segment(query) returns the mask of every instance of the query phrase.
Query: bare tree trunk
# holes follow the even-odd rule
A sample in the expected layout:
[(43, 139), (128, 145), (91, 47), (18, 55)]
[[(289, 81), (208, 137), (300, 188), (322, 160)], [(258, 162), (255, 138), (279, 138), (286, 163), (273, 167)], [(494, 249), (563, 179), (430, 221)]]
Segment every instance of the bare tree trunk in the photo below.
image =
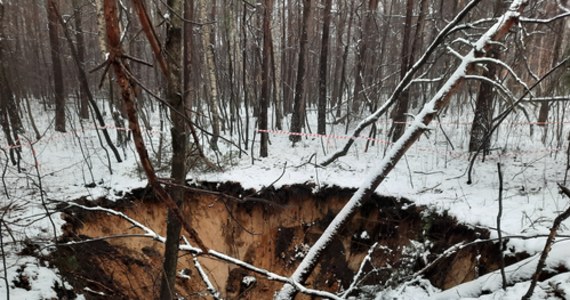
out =
[(295, 47), (292, 44), (293, 37), (292, 30), (292, 20), (293, 18), (292, 13), (294, 5), (287, 5), (286, 1), (282, 1), (281, 12), (282, 23), (281, 38), (281, 50), (282, 54), (281, 59), (281, 88), (283, 100), (283, 112), (286, 114), (293, 112), (293, 104), (292, 106), (293, 98), (293, 67), (291, 62), (294, 56), (291, 50)]
[[(338, 95), (337, 106), (337, 110), (336, 117), (340, 117), (341, 113), (343, 95), (348, 89), (348, 85), (346, 76), (347, 70), (347, 65), (350, 47), (352, 35), (352, 29), (355, 10), (352, 3), (349, 9), (351, 11), (349, 12), (348, 25), (345, 44), (342, 56), (342, 63), (340, 75), (340, 81), (338, 89), (339, 90)], [(346, 122), (348, 128), (349, 119), (350, 107), (347, 99), (347, 111)]]
[[(410, 40), (412, 25), (412, 20), (414, 1), (412, 0), (407, 0), (406, 5), (406, 15), (405, 20), (400, 62), (400, 79), (404, 78), (405, 74), (409, 69), (410, 63), (412, 59), (412, 51), (410, 48)], [(409, 88), (402, 92), (398, 100), (397, 105), (392, 114), (393, 123), (392, 130), (392, 142), (394, 142), (400, 138), (406, 127), (406, 114), (408, 110), (410, 94)]]
[(9, 152), (11, 161), (13, 165), (18, 165), (20, 160), (20, 148), (17, 147), (17, 143), (18, 137), (14, 128), (14, 124), (10, 124), (10, 119), (9, 114), (12, 114), (9, 110), (9, 103), (13, 101), (13, 93), (9, 85), (8, 78), (6, 74), (6, 59), (7, 61), (6, 37), (4, 25), (5, 23), (5, 10), (4, 3), (0, 2), (0, 125), (4, 134), (9, 146)]
[(55, 131), (65, 132), (65, 101), (63, 77), (60, 56), (60, 46), (58, 32), (58, 26), (57, 15), (54, 9), (55, 4), (53, 0), (46, 0), (46, 6), (48, 17), (48, 28), (51, 52), (52, 66), (54, 85), (55, 107)]
[[(171, 133), (172, 143), (171, 175), (174, 185), (170, 190), (170, 194), (177, 207), (182, 207), (185, 196), (186, 162), (188, 138), (185, 120), (190, 109), (186, 104), (181, 86), (182, 76), (180, 67), (183, 62), (182, 51), (183, 29), (183, 23), (179, 16), (183, 14), (191, 18), (192, 14), (184, 13), (184, 6), (190, 7), (190, 11), (193, 4), (191, 0), (183, 6), (183, 0), (168, 0), (167, 3), (171, 12), (172, 17), (167, 24), (166, 42), (164, 48), (167, 64), (166, 83), (167, 81), (166, 94), (167, 100), (170, 105), (170, 116), (172, 123)], [(176, 269), (178, 260), (179, 240), (182, 224), (173, 210), (169, 209), (167, 219), (167, 231), (163, 267), (164, 272), (161, 279), (160, 299), (167, 300), (175, 298)], [(184, 47), (191, 49), (191, 41), (185, 41)]]
[[(219, 107), (218, 90), (216, 74), (216, 67), (214, 59), (215, 47), (213, 36), (212, 26), (211, 24), (202, 25), (202, 43), (206, 67), (207, 83), (209, 94), (209, 103), (211, 116), (212, 136), (210, 144), (213, 150), (218, 150), (217, 142), (220, 134), (220, 116), (218, 108)], [(208, 0), (200, 0), (200, 19), (203, 23), (207, 23), (208, 18), (207, 11), (207, 6), (210, 1)]]
[[(268, 108), (270, 101), (270, 96), (271, 80), (270, 76), (271, 40), (271, 18), (273, 2), (272, 0), (264, 0), (263, 30), (263, 43), (262, 66), (262, 82), (260, 102), (259, 130), (268, 130)], [(260, 148), (260, 157), (268, 157), (268, 133), (261, 131)]]
[[(549, 126), (548, 122), (548, 118), (550, 111), (550, 105), (553, 103), (546, 101), (541, 103), (537, 120), (537, 125), (544, 128), (544, 133), (542, 137), (542, 141), (545, 145)], [(555, 38), (554, 44), (552, 48), (552, 60), (550, 66), (552, 67), (556, 65), (560, 56), (562, 48), (562, 44), (563, 38)], [(553, 25), (555, 33), (556, 31), (560, 36), (564, 36), (564, 32), (566, 27), (566, 22), (563, 18), (563, 20), (559, 20)], [(541, 46), (548, 50), (549, 46), (546, 37), (542, 37), (542, 41), (546, 44)], [(554, 82), (546, 89), (547, 93), (552, 91), (552, 87), (557, 84)], [(548, 6), (554, 6), (553, 3)]]
[[(477, 96), (474, 118), (472, 123), (470, 140), (469, 145), (469, 152), (479, 151), (480, 147), (482, 150), (484, 155), (488, 154), (490, 147), (490, 138), (485, 139), (492, 127), (494, 88), (493, 84), (487, 81), (483, 80), (480, 83), (479, 92)], [(482, 76), (494, 81), (497, 71), (497, 66), (493, 63), (486, 64), (486, 68)], [(499, 59), (499, 50), (493, 45), (487, 53), (488, 57), (496, 59)]]
[(361, 31), (361, 41), (359, 45), (359, 49), (355, 72), (355, 81), (351, 108), (351, 112), (354, 114), (361, 110), (364, 99), (364, 80), (367, 70), (366, 66), (368, 54), (368, 47), (370, 47), (370, 41), (373, 35), (372, 29), (373, 27), (375, 15), (378, 5), (378, 0), (369, 0), (366, 14), (363, 21), (363, 25)]
[[(84, 69), (85, 61), (85, 44), (83, 34), (82, 25), (81, 4), (79, 0), (73, 0), (73, 5), (75, 12), (75, 34), (77, 46), (76, 45), (77, 51), (78, 59), (82, 69)], [(79, 86), (80, 108), (79, 116), (83, 119), (89, 119), (89, 100), (87, 96), (87, 92), (84, 86), (80, 84)]]
[(241, 29), (242, 41), (242, 84), (245, 113), (244, 147), (247, 151), (249, 143), (249, 124), (250, 120), (249, 115), (249, 95), (247, 85), (247, 40), (248, 42), (246, 26), (244, 25), (247, 21), (247, 2), (244, 2), (243, 6), (242, 23)]
[[(291, 123), (290, 131), (294, 133), (300, 133), (304, 122), (306, 105), (305, 100), (304, 88), (306, 68), (305, 64), (308, 41), (308, 26), (311, 15), (311, 4), (312, 0), (304, 0), (303, 13), (303, 22), (301, 30), (301, 35), (299, 45), (300, 49), (299, 54), (297, 76), (295, 87), (294, 106)], [(294, 134), (289, 136), (290, 141), (294, 144), (301, 140), (301, 136), (297, 134)]]
[(329, 51), (329, 43), (331, 15), (332, 0), (325, 0), (324, 18), (321, 43), (321, 52), (319, 66), (319, 91), (318, 114), (318, 127), (317, 132), (320, 134), (326, 134), (326, 120), (327, 98), (327, 70)]
[[(479, 94), (478, 92), (473, 120), (472, 124), (469, 146), (469, 152), (473, 152), (482, 150), (484, 155), (488, 154), (490, 147), (490, 138), (485, 138), (489, 133), (493, 125), (492, 123), (493, 115), (494, 85), (490, 82), (483, 79), (480, 83)], [(497, 69), (497, 65), (493, 63), (488, 63), (485, 70), (482, 75), (492, 81), (494, 80), (498, 71)], [(490, 47), (487, 56), (494, 59), (500, 59), (500, 52), (497, 45)], [(503, 9), (503, 1), (496, 1), (494, 8), (494, 12), (495, 16), (499, 15)]]
[(273, 36), (270, 30), (269, 40), (270, 48), (271, 63), (272, 83), (273, 84), (274, 112), (275, 126), (278, 131), (283, 129), (282, 125), (283, 113), (283, 100), (280, 96), (279, 89), (280, 85), (277, 84), (277, 77), (279, 73), (277, 72), (275, 60), (275, 53), (273, 43)]

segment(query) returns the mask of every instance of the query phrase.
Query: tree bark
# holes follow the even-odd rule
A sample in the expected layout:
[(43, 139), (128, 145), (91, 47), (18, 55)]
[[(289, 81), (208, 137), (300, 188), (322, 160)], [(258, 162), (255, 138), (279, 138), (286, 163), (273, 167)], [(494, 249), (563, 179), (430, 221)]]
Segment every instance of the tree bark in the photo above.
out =
[(104, 11), (103, 0), (95, 0), (96, 9), (97, 31), (97, 40), (100, 52), (101, 58), (105, 58), (106, 53), (108, 52), (105, 31), (106, 33), (106, 27)]
[[(207, 83), (209, 94), (207, 97), (210, 108), (212, 132), (210, 143), (211, 148), (216, 151), (218, 150), (218, 141), (220, 133), (220, 120), (218, 92), (218, 88), (216, 74), (216, 67), (214, 59), (215, 49), (215, 44), (213, 44), (214, 38), (214, 33), (212, 30), (212, 24), (205, 24), (202, 27), (202, 43), (204, 54), (206, 69)], [(210, 0), (200, 0), (200, 22), (207, 23), (208, 18), (207, 11), (207, 6)]]
[(304, 122), (306, 105), (305, 100), (304, 85), (306, 69), (305, 63), (308, 41), (308, 31), (309, 21), (311, 17), (311, 4), (312, 0), (303, 0), (303, 20), (299, 45), (300, 50), (299, 51), (297, 77), (295, 87), (294, 105), (290, 130), (292, 133), (296, 133), (289, 136), (290, 141), (294, 144), (300, 141), (301, 137), (298, 133), (301, 132)]
[(355, 81), (351, 109), (351, 113), (355, 114), (360, 111), (364, 102), (364, 80), (367, 71), (366, 64), (367, 64), (368, 50), (371, 40), (374, 35), (372, 31), (375, 15), (378, 5), (378, 0), (369, 0), (367, 10), (363, 22), (363, 27), (361, 30), (361, 41), (359, 45), (359, 49), (355, 72)]
[[(412, 20), (414, 1), (412, 0), (406, 0), (406, 15), (405, 19), (401, 53), (400, 62), (400, 79), (404, 78), (405, 74), (409, 69), (412, 58), (412, 51), (410, 48), (410, 39), (412, 27)], [(409, 88), (402, 92), (398, 100), (397, 105), (394, 110), (392, 116), (393, 121), (392, 132), (392, 142), (397, 141), (403, 133), (406, 127), (406, 122), (407, 118), (406, 114), (408, 110), (410, 94)]]
[[(13, 99), (14, 96), (9, 84), (8, 78), (6, 74), (6, 65), (7, 57), (6, 40), (7, 42), (5, 31), (5, 10), (4, 3), (0, 2), (0, 125), (8, 143), (10, 158), (13, 165), (17, 165), (20, 160), (20, 149), (17, 145), (18, 137), (16, 133), (17, 131), (13, 129), (14, 124), (10, 124), (10, 119), (9, 114), (14, 113), (9, 111), (9, 104)], [(13, 132), (15, 136), (12, 136)]]
[[(475, 110), (471, 130), (469, 146), (469, 152), (482, 151), (484, 155), (488, 154), (490, 147), (490, 137), (487, 137), (492, 127), (493, 113), (494, 87), (492, 83), (483, 79), (480, 83), (479, 92), (477, 96)], [(497, 65), (493, 63), (488, 63), (485, 70), (482, 75), (492, 81), (494, 81), (498, 71)], [(490, 47), (487, 53), (487, 57), (495, 59), (500, 59), (500, 49), (495, 45)], [(502, 1), (497, 1), (494, 6), (494, 15), (496, 16), (500, 14), (504, 5)]]
[[(479, 151), (480, 147), (485, 155), (488, 154), (490, 147), (490, 139), (485, 137), (487, 136), (492, 126), (493, 108), (493, 101), (494, 97), (493, 84), (482, 79), (476, 101), (475, 112), (472, 124), (469, 146), (469, 152)], [(494, 80), (497, 72), (497, 67), (495, 63), (486, 64), (486, 69), (482, 75), (490, 80)], [(488, 52), (488, 57), (496, 59), (499, 59), (499, 52), (496, 46), (492, 46)]]
[[(79, 0), (73, 0), (73, 4), (75, 21), (75, 34), (77, 46), (77, 54), (79, 63), (82, 69), (85, 69), (85, 43), (83, 35), (82, 25), (82, 21), (81, 4)], [(83, 119), (89, 119), (89, 100), (84, 85), (80, 84), (79, 87), (79, 101), (80, 107), (79, 116)]]
[(54, 85), (55, 109), (55, 131), (65, 132), (65, 101), (63, 77), (60, 56), (60, 47), (58, 31), (58, 26), (57, 15), (54, 9), (56, 4), (55, 4), (54, 0), (46, 0), (46, 8), (48, 16), (48, 28), (51, 52), (52, 66)]
[[(168, 67), (166, 96), (170, 107), (170, 116), (172, 123), (171, 133), (172, 143), (171, 177), (173, 181), (174, 185), (171, 189), (170, 193), (177, 206), (181, 207), (184, 201), (186, 172), (186, 165), (185, 167), (188, 138), (184, 118), (186, 114), (185, 102), (182, 96), (181, 81), (181, 73), (180, 66), (182, 62), (182, 55), (181, 51), (183, 26), (182, 21), (177, 15), (183, 12), (182, 0), (167, 0), (168, 7), (173, 10), (172, 16), (167, 25), (166, 43), (164, 49), (166, 54)], [(167, 232), (163, 266), (164, 272), (161, 280), (160, 299), (169, 300), (175, 298), (176, 269), (178, 260), (179, 241), (181, 229), (181, 224), (172, 210), (169, 209), (167, 220)]]
[(272, 0), (264, 0), (263, 30), (263, 43), (262, 66), (262, 82), (260, 104), (259, 129), (261, 130), (260, 149), (260, 157), (268, 157), (268, 133), (263, 131), (268, 129), (268, 109), (270, 101), (270, 96), (271, 80), (270, 76), (271, 40), (271, 18), (273, 2)]
[(319, 66), (319, 91), (318, 114), (318, 125), (317, 132), (320, 134), (326, 134), (326, 120), (327, 98), (327, 71), (329, 51), (329, 45), (331, 14), (332, 0), (325, 0), (324, 17), (322, 34), (321, 45), (321, 50)]

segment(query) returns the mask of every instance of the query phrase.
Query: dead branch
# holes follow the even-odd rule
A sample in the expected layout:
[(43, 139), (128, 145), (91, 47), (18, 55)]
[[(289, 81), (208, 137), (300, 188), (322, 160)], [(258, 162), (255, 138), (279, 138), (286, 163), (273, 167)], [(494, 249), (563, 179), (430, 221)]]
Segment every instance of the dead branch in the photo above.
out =
[[(543, 250), (538, 262), (535, 273), (533, 274), (531, 283), (527, 292), (521, 299), (526, 300), (530, 299), (532, 295), (542, 271), (546, 264), (546, 260), (554, 242), (558, 230), (562, 222), (567, 219), (570, 215), (570, 206), (562, 213), (556, 217), (551, 228)], [(570, 198), (570, 189), (560, 184), (558, 184), (561, 192), (569, 198)]]
[(504, 248), (501, 226), (501, 219), (503, 211), (503, 175), (501, 169), (501, 164), (497, 163), (499, 182), (499, 192), (498, 201), (499, 207), (496, 220), (497, 220), (497, 230), (499, 243), (500, 255), (500, 269), (502, 280), (502, 285), (504, 291), (507, 287), (507, 281), (505, 273), (505, 265), (504, 256), (503, 252), (505, 247)]

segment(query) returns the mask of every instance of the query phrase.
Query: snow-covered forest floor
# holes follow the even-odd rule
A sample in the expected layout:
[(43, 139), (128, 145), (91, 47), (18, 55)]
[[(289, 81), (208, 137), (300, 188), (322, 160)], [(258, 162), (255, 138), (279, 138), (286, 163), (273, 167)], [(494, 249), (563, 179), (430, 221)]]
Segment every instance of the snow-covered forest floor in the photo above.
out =
[[(471, 121), (468, 111), (452, 108), (437, 122), (431, 123), (432, 130), (410, 149), (394, 170), (376, 191), (381, 194), (404, 197), (419, 205), (425, 205), (438, 212), (446, 212), (466, 224), (488, 228), (496, 238), (499, 185), (497, 163), (501, 165), (504, 179), (502, 228), (503, 236), (510, 237), (506, 253), (524, 252), (536, 254), (543, 250), (545, 237), (533, 237), (547, 234), (555, 217), (568, 207), (569, 199), (559, 193), (557, 183), (563, 183), (567, 164), (566, 149), (568, 145), (566, 120), (549, 124), (545, 143), (541, 142), (545, 129), (531, 124), (521, 113), (507, 120), (492, 141), (492, 152), (482, 160), (478, 157), (473, 170), (473, 184), (466, 184), (470, 157), (467, 151)], [(92, 199), (100, 197), (119, 198), (131, 189), (146, 185), (144, 174), (137, 165), (137, 158), (132, 142), (120, 150), (126, 161), (119, 163), (101, 147), (93, 121), (80, 123), (75, 116), (69, 118), (68, 133), (58, 133), (53, 130), (53, 111), (44, 112), (38, 103), (34, 112), (35, 120), (43, 134), (39, 141), (35, 141), (31, 129), (24, 134), (30, 141), (21, 140), (21, 173), (2, 156), (0, 165), (3, 173), (1, 185), (3, 222), (10, 231), (1, 231), (7, 277), (1, 269), (0, 298), (5, 298), (7, 282), (11, 299), (43, 299), (57, 298), (53, 283), (61, 280), (47, 262), (25, 254), (32, 244), (37, 244), (37, 250), (47, 255), (54, 240), (54, 228), (60, 235), (63, 222), (54, 210), (56, 203), (70, 201), (85, 196)], [(246, 188), (260, 189), (271, 184), (276, 187), (297, 183), (313, 183), (317, 189), (327, 186), (358, 187), (371, 169), (378, 163), (389, 144), (386, 136), (390, 123), (384, 118), (378, 124), (380, 131), (376, 143), (366, 151), (366, 139), (359, 139), (347, 155), (324, 169), (313, 164), (345, 144), (345, 124), (333, 126), (327, 137), (306, 136), (293, 148), (286, 134), (275, 132), (270, 135), (269, 158), (260, 158), (258, 144), (240, 157), (236, 148), (220, 141), (222, 155), (207, 154), (214, 161), (220, 161), (223, 171), (213, 172), (191, 171), (187, 178), (197, 183), (204, 181), (236, 181)], [(434, 297), (440, 299), (473, 297), (483, 299), (520, 299), (528, 287), (528, 280), (536, 265), (537, 255), (507, 269), (506, 274), (514, 282), (523, 281), (502, 291), (498, 273), (485, 276), (441, 294), (437, 289), (416, 278), (414, 283), (379, 293), (378, 298), (416, 299)], [(538, 285), (534, 298), (543, 299), (557, 291), (570, 297), (570, 274), (564, 273)], [(154, 129), (144, 134), (150, 153), (157, 150), (161, 134), (164, 139), (165, 157), (169, 157), (168, 128), (160, 133), (157, 113), (148, 112)], [(560, 236), (549, 259), (552, 266), (570, 267), (570, 245)], [(312, 129), (316, 129), (316, 113), (310, 110), (308, 118)], [(562, 236), (570, 232), (567, 221), (558, 233)], [(236, 141), (238, 134), (225, 132), (224, 137)], [(1, 138), (2, 148), (8, 152), (6, 139)], [(254, 128), (249, 128), (249, 137), (254, 137)], [(50, 213), (50, 219), (46, 215), (46, 206)], [(560, 137), (555, 135), (560, 127)], [(116, 130), (110, 129), (113, 137)]]

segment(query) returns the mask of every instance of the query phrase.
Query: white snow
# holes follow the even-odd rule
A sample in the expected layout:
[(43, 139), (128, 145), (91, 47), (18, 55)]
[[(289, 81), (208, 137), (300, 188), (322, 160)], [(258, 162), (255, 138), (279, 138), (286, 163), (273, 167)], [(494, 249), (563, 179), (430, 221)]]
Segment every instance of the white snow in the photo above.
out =
[[(495, 237), (498, 186), (495, 163), (501, 162), (505, 179), (502, 228), (505, 236), (514, 235), (534, 236), (547, 233), (553, 219), (570, 201), (558, 193), (556, 184), (564, 178), (566, 139), (559, 149), (556, 138), (549, 138), (550, 143), (543, 145), (540, 141), (543, 129), (535, 127), (533, 137), (529, 133), (529, 125), (523, 116), (515, 116), (506, 122), (506, 126), (493, 141), (493, 148), (501, 148), (475, 164), (474, 183), (467, 186), (465, 173), (468, 163), (467, 145), (470, 117), (452, 109), (441, 120), (441, 125), (455, 145), (455, 151), (448, 145), (438, 125), (431, 131), (429, 139), (423, 137), (407, 153), (408, 166), (403, 162), (396, 166), (376, 192), (384, 194), (405, 197), (412, 200), (418, 205), (426, 205), (437, 211), (446, 211), (465, 223), (489, 228)], [(270, 135), (272, 144), (269, 149), (270, 157), (256, 160), (252, 166), (250, 156), (232, 157), (234, 165), (221, 172), (203, 173), (193, 172), (187, 177), (196, 181), (237, 181), (247, 188), (260, 188), (274, 182), (283, 172), (286, 163), (285, 173), (275, 184), (276, 188), (295, 183), (313, 183), (321, 187), (335, 185), (342, 187), (355, 187), (365, 184), (364, 174), (375, 168), (374, 162), (383, 156), (385, 144), (373, 147), (367, 153), (363, 152), (366, 140), (357, 140), (348, 155), (326, 168), (319, 168), (305, 163), (314, 152), (319, 160), (324, 156), (323, 149), (329, 153), (342, 146), (345, 140), (305, 138), (294, 148), (289, 148), (287, 135)], [(68, 201), (84, 196), (93, 199), (104, 196), (114, 200), (132, 188), (143, 187), (146, 183), (143, 174), (136, 168), (136, 155), (130, 145), (124, 150), (127, 155), (126, 161), (120, 164), (111, 160), (114, 173), (109, 175), (105, 153), (101, 149), (94, 131), (86, 123), (84, 132), (55, 133), (51, 130), (35, 145), (46, 198), (50, 200)], [(17, 237), (25, 237), (50, 244), (52, 237), (49, 221), (42, 217), (44, 210), (40, 207), (33, 162), (29, 146), (24, 144), (22, 151), (24, 173), (18, 173), (12, 165), (7, 168), (6, 188), (14, 205), (5, 217), (11, 222), (26, 225), (12, 228)], [(15, 278), (18, 267), (25, 264), (30, 274), (36, 274), (32, 291), (11, 287), (11, 295), (37, 299), (51, 295), (54, 280), (59, 280), (53, 270), (41, 265), (37, 259), (10, 254), (8, 258), (8, 278)], [(528, 239), (509, 239), (507, 255), (517, 251), (526, 251), (532, 254), (539, 252), (544, 246), (544, 237)], [(431, 295), (434, 291), (425, 292), (425, 284), (420, 287), (412, 284), (390, 291), (390, 295), (400, 294), (403, 299), (411, 299), (420, 292)], [(47, 127), (50, 119), (48, 114), (36, 113), (38, 125)], [(378, 126), (386, 133), (390, 124), (381, 122)], [(11, 246), (9, 254), (20, 251), (22, 246)], [(568, 234), (568, 222), (564, 222), (561, 234)], [(517, 295), (519, 286), (515, 286), (506, 293)], [(562, 251), (557, 253), (559, 260), (570, 257)], [(84, 160), (79, 147), (80, 140), (88, 160)], [(4, 284), (0, 280), (0, 296), (6, 293)], [(54, 214), (57, 229), (63, 222)], [(558, 284), (563, 286), (568, 277), (560, 277)], [(182, 245), (183, 250), (198, 251), (188, 245)], [(341, 128), (332, 128), (331, 134), (340, 133)], [(93, 182), (98, 185), (89, 189), (84, 185)], [(4, 186), (0, 184), (0, 191), (4, 195)], [(565, 129), (562, 136), (567, 136), (569, 130)], [(155, 235), (152, 231), (146, 231), (149, 236)], [(273, 278), (284, 278), (274, 273)], [(383, 135), (377, 138), (387, 140)], [(312, 114), (310, 121), (316, 120)], [(5, 234), (5, 242), (10, 238)], [(152, 137), (158, 139), (156, 132)], [(354, 232), (361, 235), (365, 232)]]
[[(495, 238), (498, 189), (496, 164), (501, 163), (505, 180), (502, 224), (503, 236), (510, 237), (505, 255), (525, 251), (533, 255), (542, 251), (547, 233), (555, 216), (568, 207), (570, 200), (558, 193), (556, 184), (563, 181), (566, 168), (566, 155), (569, 118), (553, 121), (549, 126), (545, 145), (541, 141), (544, 129), (530, 124), (522, 114), (510, 117), (492, 140), (493, 151), (483, 162), (479, 158), (474, 167), (474, 183), (466, 184), (470, 122), (473, 117), (465, 107), (452, 106), (441, 118), (441, 126), (450, 138), (455, 150), (450, 146), (438, 126), (434, 126), (428, 136), (424, 136), (406, 153), (406, 161), (397, 165), (375, 192), (405, 198), (439, 212), (445, 211), (464, 223), (488, 228)], [(236, 181), (246, 188), (260, 189), (273, 183), (276, 188), (291, 184), (315, 184), (317, 190), (326, 186), (361, 188), (355, 197), (370, 185), (371, 175), (383, 171), (396, 145), (390, 144), (384, 133), (389, 131), (389, 122), (382, 120), (377, 123), (380, 133), (375, 146), (364, 152), (367, 140), (357, 139), (348, 154), (324, 169), (307, 163), (314, 153), (318, 162), (342, 147), (347, 139), (304, 137), (294, 148), (290, 146), (287, 135), (270, 134), (269, 158), (258, 158), (259, 144), (254, 145), (254, 162), (248, 154), (239, 158), (236, 150), (220, 141), (222, 154), (232, 150), (234, 155), (225, 157), (226, 163), (222, 172), (191, 172), (187, 178), (197, 183), (201, 181)], [(83, 130), (75, 116), (71, 117), (73, 127), (66, 133), (56, 133), (51, 127), (42, 138), (34, 144), (45, 197), (53, 210), (55, 201), (67, 202), (81, 197), (118, 199), (131, 189), (146, 186), (144, 175), (137, 165), (137, 156), (131, 144), (120, 150), (126, 162), (117, 163), (111, 155), (111, 175), (106, 155), (100, 144), (91, 121), (83, 122)], [(0, 153), (0, 169), (6, 167), (5, 183), (0, 183), (3, 208), (11, 202), (11, 207), (4, 217), (18, 240), (28, 239), (45, 246), (54, 243), (51, 225), (40, 204), (40, 194), (30, 145), (22, 140), (22, 172), (18, 173), (14, 166), (6, 164), (6, 158)], [(492, 273), (446, 291), (439, 291), (424, 279), (418, 277), (405, 284), (378, 293), (377, 299), (470, 299), (520, 299), (528, 287), (528, 278), (536, 266), (536, 255), (506, 269), (512, 285), (504, 292), (501, 288), (500, 274)], [(11, 299), (41, 299), (55, 297), (54, 282), (61, 282), (57, 272), (34, 257), (16, 255), (24, 247), (19, 243), (12, 243), (7, 233), (3, 231)], [(547, 297), (555, 290), (570, 293), (570, 273), (563, 273), (540, 283), (535, 292), (535, 300)], [(558, 239), (548, 260), (548, 267), (564, 266), (570, 268), (569, 242)], [(212, 249), (209, 253), (286, 283), (290, 274), (275, 274), (235, 260)], [(41, 105), (33, 105), (36, 121), (42, 132), (52, 123), (53, 111), (43, 112)], [(15, 287), (13, 281), (20, 273), (29, 279), (31, 290)], [(169, 133), (151, 132), (145, 138), (149, 148), (157, 147), (159, 135)], [(342, 124), (328, 129), (330, 135), (346, 135)], [(143, 226), (146, 235), (161, 240), (154, 230)], [(463, 63), (450, 79), (465, 76)], [(316, 115), (311, 111), (308, 120), (311, 128), (316, 128)], [(55, 213), (53, 218), (59, 234), (63, 221)], [(568, 236), (570, 224), (567, 220), (562, 226), (560, 234)], [(182, 250), (197, 253), (201, 251), (188, 244), (181, 246)], [(307, 258), (319, 249), (317, 245), (308, 251), (304, 246), (303, 253)], [(0, 279), (0, 299), (6, 294), (6, 285)], [(1, 147), (9, 152), (4, 135), (0, 135)], [(352, 233), (364, 238), (371, 238), (366, 231)], [(152, 123), (157, 125), (157, 114), (149, 114)], [(378, 164), (388, 147), (386, 163)], [(463, 62), (476, 60), (473, 55), (467, 54)], [(554, 134), (559, 125), (561, 129), (560, 141)], [(446, 93), (451, 86), (444, 86), (439, 93)], [(434, 110), (433, 104), (424, 110), (429, 113)], [(32, 136), (26, 121), (26, 136)], [(420, 115), (412, 123), (419, 126)], [(109, 117), (106, 124), (114, 124)], [(96, 187), (85, 187), (94, 182)], [(474, 47), (482, 48), (479, 41)], [(510, 10), (512, 16), (519, 13)], [(306, 288), (296, 285), (297, 290)], [(170, 150), (166, 148), (165, 158)]]
[(244, 276), (242, 280), (242, 284), (247, 287), (249, 287), (253, 284), (257, 282), (257, 279), (253, 276)]

